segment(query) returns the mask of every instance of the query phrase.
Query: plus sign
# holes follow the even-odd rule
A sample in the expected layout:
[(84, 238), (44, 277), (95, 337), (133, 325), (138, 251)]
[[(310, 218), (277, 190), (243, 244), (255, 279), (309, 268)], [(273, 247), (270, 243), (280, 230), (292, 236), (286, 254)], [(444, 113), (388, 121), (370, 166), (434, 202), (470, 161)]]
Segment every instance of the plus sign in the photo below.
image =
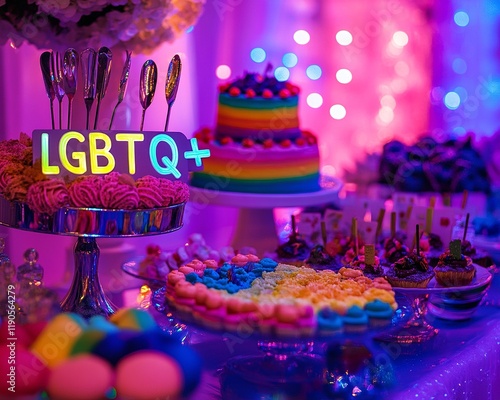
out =
[(210, 150), (207, 149), (201, 150), (198, 147), (197, 139), (196, 138), (192, 138), (190, 139), (191, 147), (192, 151), (185, 151), (184, 154), (185, 159), (194, 159), (197, 167), (201, 167), (202, 165), (202, 159), (204, 158), (208, 158), (210, 155)]

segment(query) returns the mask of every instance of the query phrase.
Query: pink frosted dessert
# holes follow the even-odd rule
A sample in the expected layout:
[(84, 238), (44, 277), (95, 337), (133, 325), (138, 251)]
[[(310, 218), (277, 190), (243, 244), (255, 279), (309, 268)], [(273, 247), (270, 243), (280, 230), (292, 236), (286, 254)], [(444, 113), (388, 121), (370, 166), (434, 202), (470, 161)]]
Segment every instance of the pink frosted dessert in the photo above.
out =
[(174, 204), (178, 204), (183, 203), (188, 201), (190, 196), (189, 192), (189, 188), (187, 184), (183, 182), (179, 181), (172, 181), (175, 193), (174, 202)]
[(54, 179), (48, 180), (35, 182), (29, 187), (26, 198), (26, 201), (31, 209), (39, 213), (52, 214), (62, 207), (69, 206), (70, 203), (69, 194), (63, 181)]
[(69, 185), (70, 205), (76, 207), (94, 207), (99, 208), (103, 206), (100, 199), (100, 192), (103, 180), (100, 176), (89, 175), (87, 176), (83, 176), (78, 178)]
[(188, 185), (180, 181), (174, 181), (164, 178), (160, 178), (160, 191), (163, 198), (162, 202), (162, 206), (166, 207), (174, 204), (178, 204), (186, 202), (189, 198), (189, 189)]
[(11, 201), (15, 200), (20, 201), (25, 201), (27, 193), (29, 187), (35, 180), (34, 174), (28, 171), (34, 169), (15, 162), (7, 162), (0, 167), (0, 192), (7, 200)]
[(139, 208), (152, 208), (161, 207), (163, 204), (163, 197), (160, 188), (160, 179), (149, 175), (140, 178), (136, 180), (136, 186), (138, 191), (139, 197)]
[(100, 200), (103, 207), (110, 209), (134, 209), (138, 207), (139, 203), (139, 194), (134, 182), (133, 178), (127, 175), (113, 172), (104, 177), (102, 183), (100, 193)]

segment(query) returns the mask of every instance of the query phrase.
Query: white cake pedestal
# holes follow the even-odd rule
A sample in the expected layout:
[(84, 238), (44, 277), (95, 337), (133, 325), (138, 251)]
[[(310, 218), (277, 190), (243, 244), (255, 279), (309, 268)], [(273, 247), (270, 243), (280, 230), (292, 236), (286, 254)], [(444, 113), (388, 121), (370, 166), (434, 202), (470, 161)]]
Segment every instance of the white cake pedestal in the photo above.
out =
[[(338, 201), (338, 194), (343, 184), (338, 180), (333, 178), (323, 179), (321, 190), (316, 192), (292, 194), (259, 194), (216, 191), (194, 187), (190, 188), (190, 201), (202, 205), (213, 205), (238, 209), (236, 225), (229, 244), (236, 250), (248, 246), (254, 247), (260, 256), (277, 248), (279, 243), (275, 225), (274, 212), (275, 208), (293, 208), (320, 205)], [(211, 218), (205, 213), (204, 218)]]

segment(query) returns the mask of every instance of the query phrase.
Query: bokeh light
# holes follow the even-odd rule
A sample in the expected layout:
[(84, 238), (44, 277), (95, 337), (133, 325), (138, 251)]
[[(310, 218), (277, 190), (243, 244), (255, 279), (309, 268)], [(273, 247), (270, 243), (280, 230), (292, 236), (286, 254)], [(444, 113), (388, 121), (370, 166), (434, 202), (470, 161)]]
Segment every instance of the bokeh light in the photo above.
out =
[(194, 25), (191, 26), (184, 32), (188, 33), (192, 32), (194, 29)]
[(216, 74), (217, 78), (222, 79), (226, 79), (230, 77), (231, 73), (231, 68), (227, 65), (219, 65), (216, 69)]
[(346, 110), (344, 106), (340, 104), (334, 104), (330, 109), (330, 116), (334, 119), (339, 120), (343, 119), (346, 115)]
[(291, 52), (283, 55), (282, 60), (284, 66), (290, 68), (291, 68), (297, 65), (298, 59), (297, 55)]
[(352, 74), (350, 70), (346, 69), (341, 69), (336, 72), (336, 77), (337, 81), (343, 84), (346, 84), (352, 81)]
[(379, 110), (378, 117), (382, 123), (387, 124), (391, 123), (393, 121), (394, 117), (394, 113), (392, 108), (385, 106), (384, 106)]
[(409, 40), (408, 35), (403, 31), (396, 31), (393, 35), (392, 40), (393, 44), (397, 47), (403, 47), (407, 45)]
[(310, 34), (305, 30), (298, 30), (294, 33), (293, 37), (296, 43), (302, 45), (303, 45), (307, 44), (310, 40)]
[(318, 93), (312, 93), (308, 95), (306, 101), (309, 107), (310, 106), (312, 108), (318, 108), (322, 106), (323, 102), (323, 97)]
[(452, 91), (447, 93), (444, 97), (444, 103), (447, 108), (451, 110), (454, 110), (458, 108), (460, 104), (460, 96), (455, 92)]
[(462, 74), (466, 73), (467, 69), (467, 64), (465, 60), (461, 58), (455, 58), (452, 63), (452, 68), (454, 72), (458, 74)]
[(255, 62), (259, 63), (264, 61), (266, 58), (266, 52), (261, 48), (255, 48), (251, 50), (250, 55), (251, 59)]
[(410, 68), (408, 64), (404, 61), (399, 61), (394, 65), (394, 69), (397, 75), (404, 77), (404, 76), (408, 76), (410, 72)]
[(466, 12), (462, 11), (459, 11), (454, 14), (454, 20), (457, 25), (461, 27), (464, 27), (468, 25), (470, 20), (469, 17), (469, 16)]
[(315, 80), (319, 79), (321, 77), (322, 73), (322, 69), (317, 65), (309, 65), (306, 70), (306, 74), (310, 79)]
[(290, 76), (290, 74), (289, 70), (285, 67), (279, 67), (275, 69), (274, 75), (277, 80), (282, 82), (288, 80)]
[(431, 92), (430, 93), (431, 101), (436, 102), (436, 103), (441, 102), (445, 94), (445, 93), (442, 87), (437, 86), (437, 87), (432, 88)]
[(388, 107), (392, 109), (394, 109), (396, 106), (396, 102), (395, 98), (391, 95), (385, 95), (380, 99), (380, 103), (382, 107)]
[(340, 30), (342, 31), (338, 31), (336, 35), (336, 40), (340, 45), (345, 46), (346, 46), (352, 43), (353, 39), (353, 37), (351, 33), (349, 31), (345, 30)]

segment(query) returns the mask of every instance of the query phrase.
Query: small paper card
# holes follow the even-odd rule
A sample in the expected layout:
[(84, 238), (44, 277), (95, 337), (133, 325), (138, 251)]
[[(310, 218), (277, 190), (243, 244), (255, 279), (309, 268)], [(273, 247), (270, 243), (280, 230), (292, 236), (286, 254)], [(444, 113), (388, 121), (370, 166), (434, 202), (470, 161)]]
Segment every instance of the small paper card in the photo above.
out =
[(365, 222), (367, 221), (358, 221), (358, 234), (365, 244), (366, 243), (375, 243), (376, 238), (377, 222), (375, 221)]
[(322, 240), (321, 229), (321, 213), (309, 213), (305, 212), (298, 215), (298, 225), (297, 223), (298, 232), (309, 245), (313, 246), (317, 244), (321, 244)]

